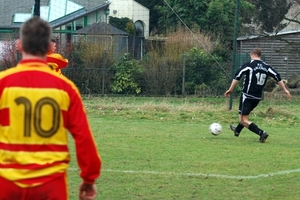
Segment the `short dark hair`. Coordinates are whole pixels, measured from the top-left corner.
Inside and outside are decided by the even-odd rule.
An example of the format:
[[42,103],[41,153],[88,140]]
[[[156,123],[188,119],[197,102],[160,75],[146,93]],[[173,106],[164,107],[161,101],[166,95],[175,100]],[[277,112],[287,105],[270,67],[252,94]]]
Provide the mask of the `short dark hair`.
[[52,31],[50,26],[49,23],[43,20],[39,17],[38,16],[34,16],[28,20],[21,26],[20,33],[20,37],[22,44],[23,51],[30,54],[38,56],[42,56],[47,54],[50,43],[51,35]]
[[256,55],[256,56],[261,57],[261,49],[257,48],[253,48],[255,49],[252,49],[251,54]]

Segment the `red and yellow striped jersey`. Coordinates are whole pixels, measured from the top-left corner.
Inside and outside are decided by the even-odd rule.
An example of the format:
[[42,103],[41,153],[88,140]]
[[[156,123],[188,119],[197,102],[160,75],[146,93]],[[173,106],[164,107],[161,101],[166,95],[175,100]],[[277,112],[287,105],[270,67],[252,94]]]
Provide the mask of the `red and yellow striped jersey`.
[[61,68],[65,68],[68,64],[68,60],[61,56],[60,54],[56,53],[49,53],[46,58],[48,65],[50,65],[54,70],[60,74],[62,74],[61,72]]
[[100,155],[97,150],[78,89],[73,82],[51,70],[45,61],[35,59],[33,60],[23,60],[16,66],[0,73],[0,176],[17,184],[22,187],[29,187],[42,184],[64,174],[67,169],[70,156],[68,149],[67,130],[71,133],[74,139],[76,148],[77,160],[82,173],[80,175],[85,183],[94,183],[95,179],[100,175],[101,161]]

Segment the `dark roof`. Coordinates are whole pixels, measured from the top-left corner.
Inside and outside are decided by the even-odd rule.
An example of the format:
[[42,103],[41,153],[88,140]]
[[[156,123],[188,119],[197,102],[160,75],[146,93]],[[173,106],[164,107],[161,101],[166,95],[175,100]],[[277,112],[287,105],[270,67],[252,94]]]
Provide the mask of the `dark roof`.
[[238,37],[237,40],[248,40],[260,38],[265,37],[279,36],[283,35],[294,34],[299,34],[300,32],[300,30],[291,30],[287,31],[282,31],[275,33],[265,33],[260,35],[256,35],[242,36]]
[[117,28],[112,26],[109,24],[104,23],[102,22],[98,22],[100,23],[95,23],[80,29],[75,32],[77,34],[94,35],[129,35],[129,33],[127,33]]
[[[9,27],[12,25],[13,15],[16,13],[33,13],[32,9],[34,5],[35,1],[33,0],[0,0],[0,28],[3,27]],[[73,2],[83,6],[87,12],[91,11],[92,10],[100,5],[107,3],[107,0],[70,0]],[[52,0],[40,0],[40,5],[43,6],[49,6],[49,2]]]
[[72,2],[74,2],[83,6],[84,6],[87,11],[93,10],[96,7],[100,5],[109,2],[106,0],[72,0]]

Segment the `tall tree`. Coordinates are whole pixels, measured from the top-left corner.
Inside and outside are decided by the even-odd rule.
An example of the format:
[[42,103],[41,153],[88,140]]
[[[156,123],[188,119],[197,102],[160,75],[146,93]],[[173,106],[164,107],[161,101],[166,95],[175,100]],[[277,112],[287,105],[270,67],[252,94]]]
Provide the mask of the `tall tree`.
[[284,0],[250,0],[248,1],[255,5],[255,9],[256,9],[254,17],[254,21],[256,24],[260,24],[261,26],[262,31],[271,32],[279,32],[285,25],[281,23],[285,16],[288,12],[291,6],[291,5],[290,1]]
[[[231,40],[233,33],[233,28],[235,16],[235,0],[201,0],[203,1],[195,0],[169,0],[165,5],[159,7],[159,12],[163,15],[159,20],[159,24],[162,30],[176,30],[176,26],[183,21],[188,27],[199,27],[202,32],[205,32],[211,35],[220,37],[220,36],[226,40]],[[241,0],[241,23],[243,18],[248,19],[253,7],[250,3],[245,0]]]
[[[200,27],[202,31],[207,31],[215,34],[222,33],[229,35],[233,26],[235,2],[234,0],[182,0],[135,0],[150,9],[150,31],[161,33],[170,30],[176,30],[176,26],[181,23],[178,16],[190,27],[196,25]],[[291,1],[285,0],[241,0],[240,20],[240,24],[254,22],[262,31],[271,32],[277,32],[283,28],[284,24],[279,24],[283,20],[291,5]],[[176,13],[176,14],[171,10],[173,9]],[[300,2],[300,0],[296,0],[295,1]]]
[[235,6],[235,2],[231,0],[213,0],[207,5],[209,5],[206,11],[205,15],[203,19],[204,23],[204,29],[207,31],[216,35],[221,35],[224,37],[228,37],[231,39],[233,34],[235,14],[234,10]]
[[188,0],[190,1],[182,0],[164,0],[165,4],[162,6],[156,6],[156,8],[161,15],[161,16],[158,21],[158,25],[161,30],[165,31],[169,31],[176,30],[176,26],[181,23],[181,19],[187,26],[191,27],[195,25],[202,27],[203,17],[205,14],[208,7],[208,2],[209,4],[210,0],[204,0],[200,1],[196,0]]

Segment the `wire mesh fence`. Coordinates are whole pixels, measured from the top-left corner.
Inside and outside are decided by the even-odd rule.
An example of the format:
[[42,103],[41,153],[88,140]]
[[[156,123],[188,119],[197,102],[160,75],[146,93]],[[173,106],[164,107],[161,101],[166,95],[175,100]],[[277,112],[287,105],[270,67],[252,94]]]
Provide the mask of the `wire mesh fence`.
[[[165,79],[159,80],[151,84],[147,83],[144,79],[144,74],[140,77],[140,81],[138,84],[141,89],[141,93],[137,94],[133,92],[129,93],[119,93],[112,91],[111,87],[114,81],[114,71],[103,68],[87,68],[84,67],[80,68],[67,68],[63,69],[63,74],[75,83],[79,90],[82,95],[95,96],[105,96],[123,95],[146,96],[186,96],[209,97],[222,97],[228,85],[218,85],[210,87],[197,87],[192,91],[187,91],[183,94],[182,87],[182,76],[175,77],[173,82],[167,83]],[[180,74],[183,72],[179,69],[176,73]]]

